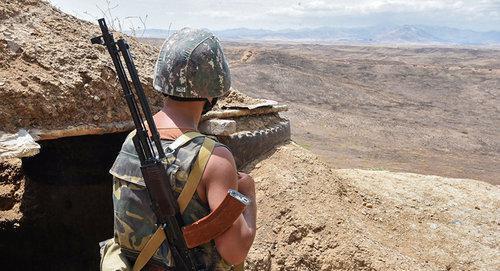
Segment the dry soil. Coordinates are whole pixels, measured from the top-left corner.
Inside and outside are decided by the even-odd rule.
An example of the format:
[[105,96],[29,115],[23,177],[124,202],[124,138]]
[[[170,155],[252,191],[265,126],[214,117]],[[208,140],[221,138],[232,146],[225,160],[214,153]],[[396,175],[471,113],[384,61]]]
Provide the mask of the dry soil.
[[248,261],[248,270],[493,270],[500,270],[500,188],[480,181],[384,171],[356,170],[334,170],[315,155],[292,142],[281,147],[246,168],[256,180],[258,207],[258,233]]
[[234,86],[250,96],[276,100],[290,105],[290,110],[286,115],[292,122],[292,137],[297,143],[327,159],[336,168],[384,169],[461,178],[473,178],[500,185],[500,102],[498,98],[500,87],[500,50],[465,48],[430,48],[280,44],[253,44],[225,43],[225,53],[229,57]]

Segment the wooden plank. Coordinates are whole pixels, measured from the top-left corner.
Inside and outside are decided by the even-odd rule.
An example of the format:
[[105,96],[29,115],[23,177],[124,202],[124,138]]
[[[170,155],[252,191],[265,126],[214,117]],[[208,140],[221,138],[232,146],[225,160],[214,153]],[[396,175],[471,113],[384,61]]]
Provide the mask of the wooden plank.
[[223,106],[222,109],[249,109],[251,110],[264,107],[270,107],[277,106],[278,104],[278,102],[271,100],[266,100],[262,102],[255,104],[237,104],[239,103]]
[[253,115],[259,115],[276,113],[285,111],[289,110],[287,105],[275,105],[277,106],[263,107],[252,109],[229,109],[225,110],[211,111],[202,116],[202,120],[213,119],[215,118],[224,119],[239,117]]
[[98,135],[110,133],[117,133],[121,132],[130,131],[134,129],[133,121],[129,121],[125,122],[119,122],[108,124],[104,124],[99,126],[95,125],[90,125],[70,126],[64,129],[48,130],[34,130],[30,131],[30,133],[36,141],[43,140],[51,140],[65,137],[69,137],[87,135]]

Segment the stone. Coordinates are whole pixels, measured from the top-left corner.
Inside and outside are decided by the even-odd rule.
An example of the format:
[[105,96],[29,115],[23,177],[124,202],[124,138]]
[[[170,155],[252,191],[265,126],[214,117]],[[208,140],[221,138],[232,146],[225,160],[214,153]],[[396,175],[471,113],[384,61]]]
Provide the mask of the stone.
[[236,132],[236,121],[232,120],[220,119],[211,119],[204,121],[200,124],[199,129],[202,133],[211,135],[222,136],[228,136]]

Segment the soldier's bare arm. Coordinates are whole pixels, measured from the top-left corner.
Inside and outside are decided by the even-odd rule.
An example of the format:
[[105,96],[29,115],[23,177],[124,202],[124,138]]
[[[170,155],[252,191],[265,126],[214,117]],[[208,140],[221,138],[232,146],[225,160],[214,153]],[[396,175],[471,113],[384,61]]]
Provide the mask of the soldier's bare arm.
[[[209,160],[203,176],[202,183],[200,189],[205,191],[197,190],[202,198],[207,200],[211,210],[216,209],[224,199],[229,188],[236,189],[250,198],[253,202],[245,211],[225,233],[215,239],[216,248],[225,261],[231,264],[238,264],[243,262],[254,240],[256,229],[255,225],[256,215],[255,195],[253,178],[245,174],[238,175],[233,157],[230,151],[222,147],[214,148],[214,152]],[[237,187],[239,183],[241,187]]]

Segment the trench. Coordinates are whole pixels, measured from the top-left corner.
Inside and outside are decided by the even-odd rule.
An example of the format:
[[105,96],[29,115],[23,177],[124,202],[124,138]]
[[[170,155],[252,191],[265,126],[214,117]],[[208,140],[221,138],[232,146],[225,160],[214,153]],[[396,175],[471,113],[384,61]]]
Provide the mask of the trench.
[[113,229],[112,184],[112,178],[108,172],[128,132],[112,134],[72,137],[40,142],[41,152],[36,156],[23,159],[22,166],[25,182],[25,189],[21,203],[21,210],[23,217],[19,226],[0,232],[0,260],[3,270],[99,270],[99,242],[111,237]]
[[[13,182],[20,187],[24,181],[24,192],[19,200],[10,195],[0,195],[0,211],[11,208],[20,202],[20,212],[23,216],[16,224],[0,225],[0,262],[3,270],[99,270],[99,242],[113,237],[112,177],[108,172],[114,161],[128,132],[72,137],[41,141],[41,152],[36,156],[22,159],[22,165],[9,180],[0,180],[0,184]],[[219,141],[230,148],[235,158],[236,164],[240,168],[265,152],[290,139],[290,124],[287,120],[278,119],[254,131],[243,131],[224,137],[218,137]],[[5,172],[14,172],[13,168],[5,167]]]

